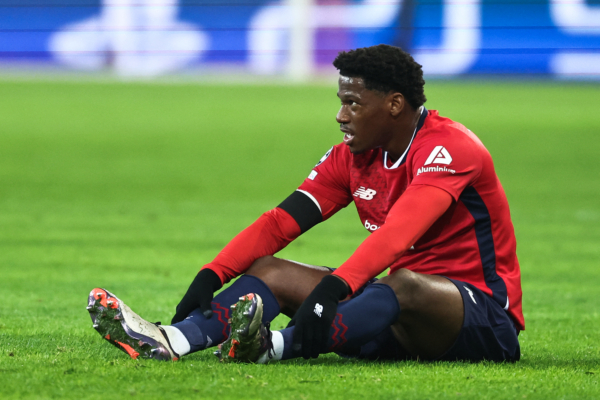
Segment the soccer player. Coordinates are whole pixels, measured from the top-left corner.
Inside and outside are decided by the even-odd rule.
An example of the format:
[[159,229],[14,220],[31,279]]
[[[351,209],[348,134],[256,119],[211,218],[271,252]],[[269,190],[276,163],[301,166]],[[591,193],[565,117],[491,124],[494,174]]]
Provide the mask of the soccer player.
[[[425,108],[423,71],[410,55],[393,46],[381,45],[340,53],[333,63],[340,72],[337,94],[342,104],[336,117],[344,142],[331,147],[295,192],[235,237],[212,261],[201,269],[178,306],[170,326],[158,326],[142,319],[111,293],[103,289],[93,289],[87,304],[96,328],[106,339],[134,357],[172,359],[222,343],[216,353],[223,362],[263,362],[297,357],[312,358],[330,352],[367,359],[468,360],[517,361],[520,357],[518,334],[524,327],[521,300],[520,272],[516,254],[516,241],[505,194],[496,174],[490,154],[478,138],[464,126]],[[320,268],[272,256],[311,227],[327,219],[354,200],[362,224],[371,234],[339,268]],[[293,318],[285,330],[271,332],[268,323],[281,313]],[[232,285],[214,296],[224,283],[238,277]],[[375,278],[388,268],[390,273],[381,279]]]

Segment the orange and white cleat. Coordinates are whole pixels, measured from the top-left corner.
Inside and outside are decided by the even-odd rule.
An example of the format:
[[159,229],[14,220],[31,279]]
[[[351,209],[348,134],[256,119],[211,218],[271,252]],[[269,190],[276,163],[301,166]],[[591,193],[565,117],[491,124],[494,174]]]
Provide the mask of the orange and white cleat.
[[87,310],[90,314],[94,328],[102,337],[134,359],[140,358],[162,360],[166,361],[179,359],[179,355],[173,351],[166,335],[159,325],[145,320],[135,313],[111,292],[101,288],[95,288],[89,293]]

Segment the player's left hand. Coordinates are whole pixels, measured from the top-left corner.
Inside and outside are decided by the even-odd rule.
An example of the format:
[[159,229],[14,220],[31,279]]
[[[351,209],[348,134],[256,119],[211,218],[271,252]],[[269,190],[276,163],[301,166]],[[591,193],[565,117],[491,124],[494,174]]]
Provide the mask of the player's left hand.
[[331,326],[336,314],[339,301],[347,297],[349,289],[346,283],[341,279],[332,275],[328,275],[319,283],[302,304],[288,325],[288,327],[295,326],[292,348],[296,355],[301,355],[304,359],[317,358],[319,354],[327,352],[327,347]]

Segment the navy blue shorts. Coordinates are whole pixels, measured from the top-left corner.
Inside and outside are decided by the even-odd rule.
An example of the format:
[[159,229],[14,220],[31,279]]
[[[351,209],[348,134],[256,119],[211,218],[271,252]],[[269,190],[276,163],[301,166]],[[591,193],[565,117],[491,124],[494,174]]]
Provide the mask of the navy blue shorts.
[[[462,295],[464,308],[464,319],[461,331],[457,339],[451,348],[436,360],[443,361],[464,361],[477,362],[485,360],[500,362],[506,361],[513,362],[520,360],[520,346],[518,340],[518,332],[512,320],[503,308],[489,296],[471,284],[447,278],[456,285]],[[409,353],[402,347],[393,334],[389,327],[370,342],[362,346],[358,358],[386,360],[403,360],[412,358]]]

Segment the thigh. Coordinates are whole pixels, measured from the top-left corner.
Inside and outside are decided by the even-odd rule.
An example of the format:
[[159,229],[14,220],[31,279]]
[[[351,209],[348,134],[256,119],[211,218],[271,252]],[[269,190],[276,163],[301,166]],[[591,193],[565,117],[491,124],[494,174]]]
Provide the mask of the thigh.
[[271,256],[267,256],[257,259],[245,274],[254,276],[260,279],[270,288],[277,300],[281,308],[281,312],[291,318],[300,306],[324,276],[331,274],[331,268],[310,265],[278,258]]
[[460,291],[463,298],[465,315],[462,330],[454,345],[438,360],[454,361],[459,360],[475,362],[485,360],[500,362],[505,361],[513,362],[520,360],[520,346],[518,340],[518,333],[512,320],[503,308],[492,298],[474,286],[465,282],[449,279]]
[[391,328],[401,346],[409,352],[413,358],[428,360],[433,360],[440,357],[448,351],[457,339],[461,331],[464,318],[463,299],[461,293],[452,282],[442,276],[420,274],[403,269],[380,280],[379,283],[385,283],[393,288],[400,304],[401,312],[398,320]]

